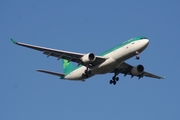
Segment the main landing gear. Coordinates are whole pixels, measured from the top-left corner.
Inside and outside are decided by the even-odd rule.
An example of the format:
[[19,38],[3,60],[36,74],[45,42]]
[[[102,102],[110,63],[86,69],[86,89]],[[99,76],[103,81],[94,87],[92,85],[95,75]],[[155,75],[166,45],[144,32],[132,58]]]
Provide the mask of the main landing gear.
[[113,79],[108,82],[111,84],[116,85],[116,82],[119,81],[119,77],[112,76],[114,77],[111,78]]
[[91,70],[89,70],[88,66],[82,75],[83,78],[88,78],[91,73]]
[[111,78],[113,79],[108,82],[111,84],[116,85],[116,82],[119,81],[119,77],[116,76],[120,73],[119,72],[115,72],[115,75]]

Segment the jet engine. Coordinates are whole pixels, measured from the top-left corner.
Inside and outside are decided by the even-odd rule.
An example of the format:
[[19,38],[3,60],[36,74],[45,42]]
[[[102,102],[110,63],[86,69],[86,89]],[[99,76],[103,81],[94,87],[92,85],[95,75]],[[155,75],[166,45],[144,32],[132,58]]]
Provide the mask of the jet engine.
[[137,75],[141,74],[144,70],[144,66],[142,65],[138,65],[134,67],[131,69],[132,76],[133,75]]
[[81,58],[82,62],[85,62],[83,63],[88,64],[92,62],[96,59],[95,55],[93,53],[89,53],[85,55]]

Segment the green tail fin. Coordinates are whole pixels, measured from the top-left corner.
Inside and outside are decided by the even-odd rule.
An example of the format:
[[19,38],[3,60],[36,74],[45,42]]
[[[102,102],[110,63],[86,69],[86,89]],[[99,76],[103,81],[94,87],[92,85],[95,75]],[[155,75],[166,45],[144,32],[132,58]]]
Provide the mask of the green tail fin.
[[64,72],[66,75],[73,71],[75,69],[71,61],[70,63],[68,60],[64,59],[62,59],[63,64],[63,68]]

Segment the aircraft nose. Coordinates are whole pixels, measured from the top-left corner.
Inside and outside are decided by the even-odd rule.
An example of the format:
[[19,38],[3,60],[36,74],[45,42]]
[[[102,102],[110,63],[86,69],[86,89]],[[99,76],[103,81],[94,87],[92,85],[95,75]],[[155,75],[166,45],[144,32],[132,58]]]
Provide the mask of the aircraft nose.
[[149,40],[148,39],[144,39],[143,41],[146,47],[149,43]]

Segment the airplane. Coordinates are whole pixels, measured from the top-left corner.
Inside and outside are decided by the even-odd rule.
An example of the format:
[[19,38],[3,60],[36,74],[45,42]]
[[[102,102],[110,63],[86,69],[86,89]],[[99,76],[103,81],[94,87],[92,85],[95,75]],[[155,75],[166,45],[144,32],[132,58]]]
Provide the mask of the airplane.
[[[109,82],[111,84],[116,85],[116,83],[119,79],[118,75],[120,74],[124,74],[124,76],[129,75],[131,76],[131,78],[135,76],[139,78],[147,77],[159,79],[165,79],[165,77],[162,77],[151,73],[144,70],[144,66],[140,64],[136,66],[133,66],[125,62],[127,60],[135,56],[135,57],[138,61],[140,59],[139,54],[146,49],[149,43],[149,39],[147,37],[139,36],[141,37],[137,37],[129,39],[129,40],[122,43],[113,48],[106,51],[99,55],[95,55],[95,54],[90,52],[86,54],[79,53],[61,50],[44,47],[18,42],[12,39],[10,40],[15,44],[32,49],[43,52],[43,54],[47,55],[47,57],[52,56],[57,58],[57,60],[63,59],[62,60],[64,73],[60,73],[41,69],[37,70],[37,71],[53,75],[58,76],[62,79],[69,80],[80,81],[84,81],[89,78],[94,76],[95,75],[100,74],[113,73],[114,74],[112,78]],[[77,64],[77,66],[73,66],[72,62],[78,63]]]

